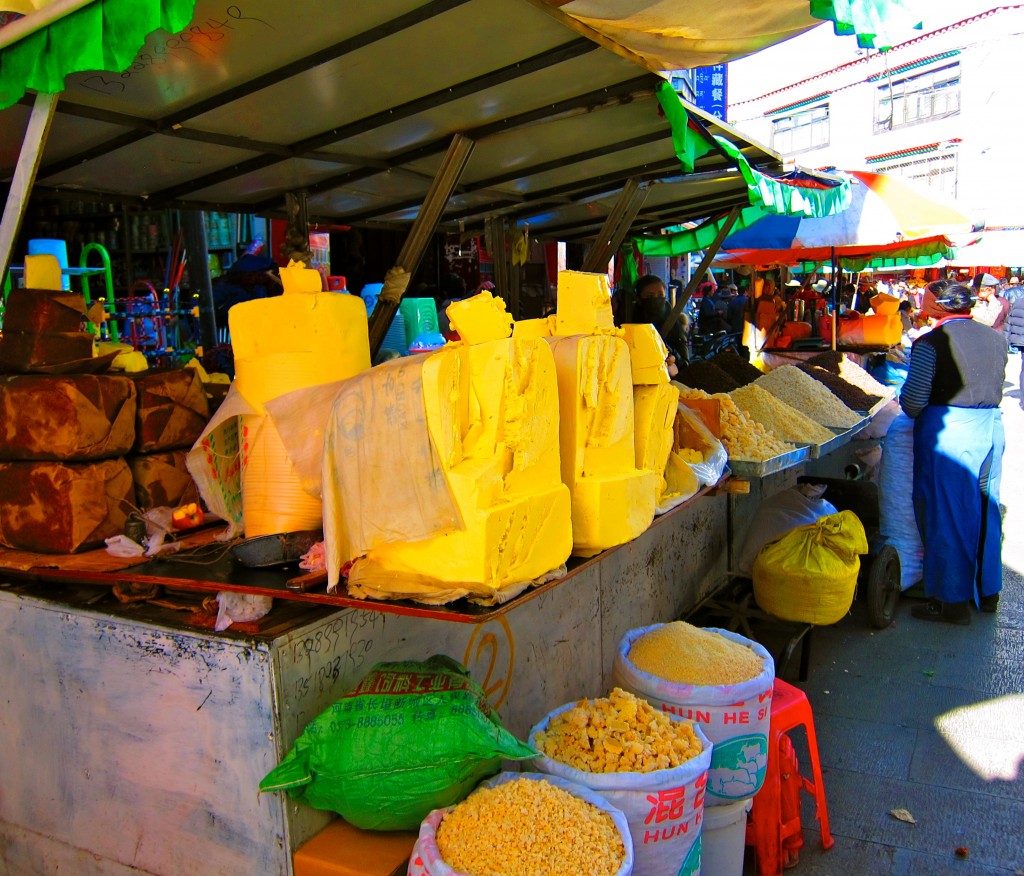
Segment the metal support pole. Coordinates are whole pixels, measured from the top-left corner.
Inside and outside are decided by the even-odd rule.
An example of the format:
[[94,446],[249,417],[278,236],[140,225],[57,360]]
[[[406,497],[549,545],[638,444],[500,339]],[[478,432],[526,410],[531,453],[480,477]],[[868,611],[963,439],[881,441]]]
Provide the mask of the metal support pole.
[[[456,134],[451,143],[398,256],[395,268],[402,268],[411,276],[417,269],[431,239],[439,226],[441,217],[451,195],[459,181],[475,146],[475,141],[461,134]],[[369,345],[372,359],[378,353],[400,303],[404,290],[392,297],[383,296],[379,299],[369,322]],[[384,292],[388,292],[386,283]]]
[[678,320],[680,315],[704,276],[726,237],[727,237],[740,214],[740,207],[733,207],[723,223],[710,246],[705,251],[704,256],[698,268],[685,287],[659,331],[663,337],[667,335]]
[[630,177],[625,183],[584,261],[582,270],[588,272],[604,272],[613,255],[618,251],[650,190],[648,186],[640,186],[638,179]]
[[493,279],[497,292],[505,300],[509,313],[518,319],[518,296],[514,294],[517,290],[514,275],[516,266],[513,265],[508,247],[508,222],[504,216],[494,216],[485,220],[485,238],[490,249],[493,267]]
[[27,205],[36,177],[58,100],[58,94],[36,94],[11,184],[0,224],[0,284],[6,275]]
[[834,247],[831,248],[832,266],[832,277],[833,281],[832,296],[833,309],[832,316],[831,348],[834,352],[837,348],[838,320],[838,305],[837,282],[837,261]]
[[190,285],[193,293],[198,295],[200,305],[200,318],[202,345],[206,351],[212,350],[217,344],[217,330],[208,255],[206,228],[202,212],[197,210],[181,210],[181,218],[186,260]]

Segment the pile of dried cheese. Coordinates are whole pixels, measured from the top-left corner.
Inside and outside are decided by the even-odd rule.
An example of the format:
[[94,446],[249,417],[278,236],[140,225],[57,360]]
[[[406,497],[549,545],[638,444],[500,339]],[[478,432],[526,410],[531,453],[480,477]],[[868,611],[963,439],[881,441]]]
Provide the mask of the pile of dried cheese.
[[742,683],[758,677],[765,670],[761,658],[750,649],[715,632],[699,628],[682,621],[665,624],[638,637],[632,644],[628,656],[629,661],[641,671],[675,683],[703,686],[718,686]]
[[625,846],[611,816],[589,803],[543,780],[516,779],[492,788],[479,788],[444,817],[436,831],[436,841],[443,860],[456,871],[473,876],[577,876],[584,873],[596,876],[615,876],[625,860]]
[[747,414],[783,440],[800,443],[822,444],[835,438],[835,433],[821,425],[753,383],[730,392],[731,399]]
[[682,399],[717,399],[720,403],[722,436],[721,440],[730,458],[740,460],[761,461],[793,451],[796,447],[779,439],[763,426],[748,417],[727,394],[722,393],[711,395],[699,390],[675,384]]
[[794,366],[787,365],[774,369],[752,384],[760,387],[822,425],[848,429],[860,423],[862,418],[851,410],[823,385]]
[[536,733],[532,741],[536,748],[550,758],[579,770],[594,773],[638,772],[643,773],[676,767],[700,754],[703,748],[689,721],[672,721],[667,714],[655,710],[647,701],[616,687],[608,698],[580,701],[572,708],[555,715],[549,722],[547,729]]

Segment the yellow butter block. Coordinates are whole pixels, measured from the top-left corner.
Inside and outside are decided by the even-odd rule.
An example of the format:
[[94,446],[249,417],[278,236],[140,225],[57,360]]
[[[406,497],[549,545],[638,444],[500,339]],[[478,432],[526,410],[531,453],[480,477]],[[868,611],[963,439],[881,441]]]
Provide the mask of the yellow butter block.
[[[236,363],[236,375],[239,390],[251,404],[258,404],[291,390],[347,378],[370,367],[370,361],[366,310],[362,300],[355,296],[331,292],[303,295],[279,296],[242,302],[229,310],[229,326]],[[270,356],[280,356],[279,362],[293,361],[286,377],[273,378],[272,369],[259,365]],[[263,373],[250,377],[251,368],[257,369]],[[264,380],[272,382],[274,386],[263,387]]]
[[513,327],[513,337],[517,339],[538,339],[552,337],[552,327],[550,317],[532,319],[516,321]]
[[305,267],[303,262],[289,261],[289,266],[278,269],[282,283],[284,295],[305,294],[315,294],[323,291],[323,278],[319,271]]
[[571,508],[568,490],[560,484],[546,490],[486,509],[474,509],[464,522],[467,527],[417,542],[394,543],[374,548],[353,564],[348,577],[348,587],[351,594],[379,597],[389,593],[405,597],[430,596],[441,586],[457,588],[472,596],[489,597],[509,585],[532,581],[564,563],[572,550]]
[[[322,521],[322,501],[305,492],[275,425],[265,410],[265,402],[296,390],[349,378],[370,367],[366,309],[361,299],[343,294],[318,292],[314,294],[292,294],[248,301],[236,305],[229,310],[229,324],[235,356],[236,388],[257,413],[242,418],[240,440],[242,455],[242,508],[245,533],[247,537],[318,528]],[[320,274],[300,268],[291,268],[293,272]]]
[[513,317],[507,312],[505,303],[501,298],[495,297],[485,290],[469,298],[454,302],[445,309],[452,327],[466,344],[476,344],[508,338],[512,335]]
[[557,296],[557,307],[554,335],[567,336],[615,330],[607,275],[603,274],[572,271],[562,271],[558,273]]
[[560,450],[562,478],[572,495],[573,553],[592,553],[631,540],[643,532],[653,520],[659,475],[637,468],[634,434],[633,391],[628,347],[623,339],[609,335],[557,338],[550,340],[558,374],[560,422]]
[[653,472],[657,475],[656,504],[665,490],[664,472],[674,440],[674,423],[678,402],[678,391],[668,383],[649,386],[634,386],[634,417],[635,463],[637,468]]
[[417,831],[391,831],[385,832],[361,830],[337,818],[296,850],[293,857],[294,876],[391,876],[400,871],[404,873],[417,838]]
[[572,509],[573,553],[578,556],[591,556],[613,546],[626,543],[644,532],[651,524],[655,511],[655,495],[657,491],[657,476],[652,472],[634,471],[615,477],[602,477],[586,478],[578,481],[574,491]]
[[629,350],[632,369],[632,381],[634,385],[650,385],[670,382],[666,364],[668,350],[656,328],[650,324],[626,324],[621,327]]
[[507,586],[533,580],[566,562],[572,546],[570,494],[560,478],[558,396],[554,358],[545,340],[507,339],[446,347],[425,359],[422,368],[422,390],[429,432],[463,526],[420,541],[377,544],[354,564],[348,580],[350,591],[375,596],[389,593],[428,597],[443,585],[486,597]]
[[62,290],[62,276],[60,264],[56,256],[48,254],[26,255],[24,267],[24,280],[25,288],[30,289],[58,291]]

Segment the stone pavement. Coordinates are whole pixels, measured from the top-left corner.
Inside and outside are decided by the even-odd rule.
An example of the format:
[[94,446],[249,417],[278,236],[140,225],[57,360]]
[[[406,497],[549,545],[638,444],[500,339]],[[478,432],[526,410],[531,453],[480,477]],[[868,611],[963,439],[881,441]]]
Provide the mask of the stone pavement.
[[[1003,405],[1007,444],[1002,483],[1002,502],[1006,507],[1004,525],[1004,587],[997,615],[976,614],[968,628],[911,619],[912,598],[901,598],[895,623],[883,632],[872,629],[858,601],[849,616],[834,626],[815,629],[809,680],[799,684],[807,693],[814,711],[835,847],[823,852],[810,798],[804,794],[804,844],[795,876],[991,876],[1024,873],[1024,537],[1024,413],[1019,406],[1018,379],[1022,356],[1010,356]],[[802,772],[809,775],[802,734],[793,733]],[[896,820],[890,810],[908,809],[917,824]],[[960,847],[967,849],[967,860],[955,856]]]

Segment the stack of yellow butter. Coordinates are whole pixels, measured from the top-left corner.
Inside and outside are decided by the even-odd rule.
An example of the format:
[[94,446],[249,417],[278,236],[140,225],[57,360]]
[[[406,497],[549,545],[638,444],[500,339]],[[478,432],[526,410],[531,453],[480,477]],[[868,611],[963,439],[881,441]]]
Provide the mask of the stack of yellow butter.
[[643,443],[638,447],[635,436],[633,380],[630,347],[613,322],[606,275],[567,271],[558,274],[558,311],[553,321],[551,343],[558,375],[561,466],[562,477],[572,496],[573,554],[586,557],[639,536],[653,520],[662,472],[646,468],[648,464],[658,466],[657,458],[665,454],[663,429],[653,427],[665,405],[657,401],[644,410]]
[[272,419],[266,413],[264,403],[294,390],[348,378],[370,366],[366,308],[359,297],[333,292],[323,293],[320,273],[294,264],[281,269],[284,295],[239,303],[229,310],[229,324],[234,353],[237,389],[257,414],[240,417],[239,434],[242,458],[242,498],[244,529],[247,537],[319,528],[322,523],[321,501],[304,491]]
[[691,466],[676,453],[674,426],[679,404],[678,390],[671,384],[666,366],[668,352],[656,328],[650,324],[628,324],[623,326],[624,336],[629,349],[632,365],[636,467],[657,473],[656,502],[658,510],[662,512],[692,496],[699,490],[699,482]]
[[[465,596],[484,602],[502,601],[566,562],[572,546],[569,491],[560,478],[558,389],[552,351],[543,339],[512,338],[512,319],[503,302],[486,291],[448,307],[448,317],[462,340],[429,355],[412,358],[415,379],[403,383],[402,395],[421,390],[427,432],[437,459],[429,474],[432,479],[442,478],[461,522],[417,540],[401,539],[399,530],[410,509],[395,505],[396,488],[365,506],[359,515],[344,506],[345,492],[338,493],[342,506],[326,532],[330,582],[336,582],[341,563],[354,558],[348,577],[348,590],[352,595],[379,598],[410,598],[438,604]],[[377,393],[368,389],[357,406],[339,398],[325,444],[325,456],[338,461],[331,476],[325,468],[325,506],[340,486],[346,490],[361,475],[345,460],[363,457],[359,467],[363,472],[376,467],[374,447],[344,427],[362,410],[369,410]],[[426,477],[426,472],[381,472],[378,480]],[[396,385],[405,366],[392,375],[382,367],[380,379]],[[407,488],[399,493],[412,505],[412,494]],[[375,378],[376,368],[359,380]],[[432,496],[430,505],[443,504]]]

